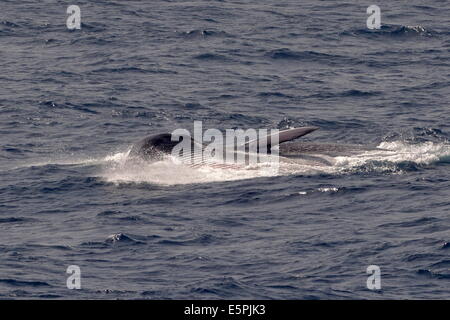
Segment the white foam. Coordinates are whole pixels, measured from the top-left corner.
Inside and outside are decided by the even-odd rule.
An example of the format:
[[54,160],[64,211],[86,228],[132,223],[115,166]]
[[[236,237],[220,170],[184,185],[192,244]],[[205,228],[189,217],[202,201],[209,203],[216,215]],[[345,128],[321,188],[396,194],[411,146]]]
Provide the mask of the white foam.
[[257,167],[235,168],[224,168],[208,165],[193,168],[169,158],[164,160],[149,163],[141,161],[137,162],[127,162],[122,155],[113,155],[107,157],[108,161],[116,158],[117,163],[111,163],[104,168],[101,175],[106,181],[116,183],[141,183],[143,182],[164,185],[187,184],[228,181],[269,176],[274,176],[278,174],[276,167],[269,164],[262,165]]
[[324,192],[337,192],[340,190],[336,187],[328,187],[326,188],[318,188],[318,191],[326,193]]
[[15,166],[4,165],[1,171],[7,171],[25,168],[36,167],[41,167],[49,165],[70,166],[74,166],[78,165],[82,166],[89,165],[99,165],[105,162],[105,157],[100,157],[96,158],[88,157],[68,156],[64,158],[45,159],[31,162],[26,162],[13,165]]
[[392,171],[392,165],[401,163],[410,162],[421,165],[427,165],[448,159],[450,155],[450,145],[442,143],[425,142],[418,144],[409,144],[399,141],[392,142],[384,142],[378,145],[378,149],[365,152],[357,155],[340,157],[336,157],[334,165],[337,169],[344,170],[361,167],[369,163],[379,162],[375,165],[379,171],[385,170]]

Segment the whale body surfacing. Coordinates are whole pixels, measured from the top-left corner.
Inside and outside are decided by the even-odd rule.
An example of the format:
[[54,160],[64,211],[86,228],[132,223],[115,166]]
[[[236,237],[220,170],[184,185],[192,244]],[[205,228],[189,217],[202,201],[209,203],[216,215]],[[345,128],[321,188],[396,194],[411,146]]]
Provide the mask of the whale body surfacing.
[[[318,127],[311,126],[288,129],[280,131],[277,139],[272,135],[267,135],[263,140],[266,145],[265,151],[270,154],[274,147],[278,147],[278,153],[281,160],[286,159],[294,160],[296,159],[311,160],[326,165],[332,165],[329,160],[332,156],[346,155],[364,152],[374,149],[359,145],[346,145],[313,143],[292,141],[320,129]],[[129,156],[132,158],[136,158],[153,161],[162,159],[171,154],[175,146],[185,139],[190,140],[193,151],[196,147],[203,151],[206,146],[196,141],[190,136],[181,136],[181,139],[172,141],[172,133],[163,133],[149,136],[134,144],[130,151]],[[257,143],[258,147],[256,149],[259,153],[259,139],[244,143],[246,148],[253,143]]]

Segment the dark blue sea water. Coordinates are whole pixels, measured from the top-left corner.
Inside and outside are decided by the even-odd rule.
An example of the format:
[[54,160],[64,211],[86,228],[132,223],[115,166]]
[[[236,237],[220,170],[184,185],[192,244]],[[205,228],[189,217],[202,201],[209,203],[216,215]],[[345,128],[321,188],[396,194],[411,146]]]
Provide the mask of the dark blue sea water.
[[[125,299],[450,299],[450,107],[450,1],[376,1],[382,12],[382,29],[369,31],[366,26],[368,1],[231,0],[213,1],[66,1],[0,1],[0,298]],[[284,128],[308,125],[318,126],[322,129],[305,137],[305,141],[380,146],[386,151],[336,157],[333,167],[283,165],[277,174],[263,168],[237,171],[211,168],[188,168],[166,161],[136,167],[126,164],[127,152],[133,143],[146,135],[192,127],[194,120],[203,121],[204,128]],[[68,31],[66,9],[70,3],[81,6],[82,30]],[[74,264],[81,268],[81,290],[70,290],[66,287],[67,267]],[[378,265],[381,270],[381,290],[370,291],[366,286],[368,265]]]

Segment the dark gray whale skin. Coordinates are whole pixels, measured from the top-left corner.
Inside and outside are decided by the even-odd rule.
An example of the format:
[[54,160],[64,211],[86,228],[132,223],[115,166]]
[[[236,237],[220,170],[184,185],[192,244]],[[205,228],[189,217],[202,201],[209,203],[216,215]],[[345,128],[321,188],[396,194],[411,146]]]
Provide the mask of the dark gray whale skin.
[[326,143],[317,143],[295,142],[290,142],[279,145],[279,155],[286,157],[294,157],[304,155],[313,154],[317,154],[331,156],[347,156],[360,153],[366,151],[374,150],[375,148],[365,146],[361,145],[349,145]]
[[133,158],[142,158],[146,160],[155,159],[159,159],[165,154],[169,154],[172,150],[174,146],[179,142],[175,141],[171,141],[171,134],[167,133],[158,134],[146,137],[133,145],[132,149],[130,151],[129,156]]
[[162,134],[157,134],[146,137],[141,140],[133,145],[128,156],[133,159],[154,160],[162,160],[166,156],[170,154],[175,146],[183,140],[188,138],[191,142],[191,150],[194,150],[194,146],[199,144],[190,136],[181,136],[179,140],[172,141],[172,135],[169,133],[160,133]]
[[333,157],[342,156],[348,156],[360,154],[366,151],[369,151],[377,149],[361,145],[349,145],[326,143],[293,142],[280,144],[279,149],[279,154],[282,159],[298,161],[303,160],[318,165],[333,166]]

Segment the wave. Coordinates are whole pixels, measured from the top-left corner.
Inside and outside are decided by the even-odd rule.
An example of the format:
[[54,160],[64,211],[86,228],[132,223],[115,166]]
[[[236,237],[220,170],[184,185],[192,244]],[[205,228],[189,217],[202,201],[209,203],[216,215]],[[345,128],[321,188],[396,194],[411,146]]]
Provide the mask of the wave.
[[361,29],[355,30],[345,31],[340,34],[342,36],[366,36],[371,37],[376,36],[397,38],[424,37],[429,37],[433,36],[437,34],[437,32],[432,31],[423,26],[419,25],[414,26],[400,25],[382,25],[380,29],[368,30],[370,29]]
[[204,53],[196,55],[193,58],[197,60],[208,61],[216,61],[227,62],[232,61],[231,59],[226,56],[218,54],[212,53]]
[[334,166],[338,167],[340,172],[380,172],[403,173],[407,171],[416,171],[422,166],[426,166],[435,163],[447,163],[450,159],[450,145],[443,143],[426,142],[417,144],[411,144],[401,141],[394,141],[392,142],[383,142],[378,145],[379,150],[368,151],[359,155],[344,157],[336,157],[336,161]]
[[327,62],[329,63],[337,59],[342,60],[347,60],[347,58],[342,56],[319,52],[313,51],[294,51],[287,48],[278,49],[272,50],[264,54],[267,57],[276,60],[297,60],[308,61]]
[[128,244],[142,244],[145,242],[132,238],[134,237],[121,233],[117,233],[115,234],[109,235],[105,241],[105,243],[114,244],[120,243],[123,244],[123,243]]
[[383,94],[379,91],[365,91],[354,89],[350,89],[352,90],[347,90],[339,92],[331,92],[329,91],[310,95],[308,98],[322,98],[326,99],[327,98],[348,97],[364,97],[362,98],[380,95]]
[[211,37],[231,37],[231,35],[224,31],[200,29],[195,29],[190,31],[182,32],[177,32],[180,36],[186,39],[203,39]]
[[20,280],[8,278],[4,278],[6,279],[0,279],[0,283],[3,284],[16,287],[48,287],[52,286],[49,283],[41,281],[34,281]]

